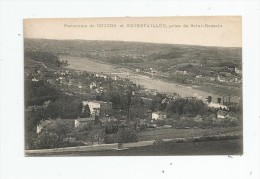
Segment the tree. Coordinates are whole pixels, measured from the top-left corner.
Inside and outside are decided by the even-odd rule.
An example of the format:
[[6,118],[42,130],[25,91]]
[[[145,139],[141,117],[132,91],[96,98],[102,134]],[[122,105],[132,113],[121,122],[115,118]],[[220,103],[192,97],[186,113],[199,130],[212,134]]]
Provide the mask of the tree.
[[161,109],[162,108],[164,107],[161,107],[162,103],[162,98],[159,96],[155,96],[152,100],[152,105],[151,103],[152,107],[152,111],[157,111]]
[[118,91],[112,91],[110,94],[110,102],[112,102],[114,110],[115,109],[117,109],[121,107],[121,105],[120,96]]
[[105,134],[104,130],[101,125],[94,125],[91,130],[90,130],[88,134],[88,138],[90,139],[92,146],[94,142],[102,142],[104,140],[104,136]]
[[80,106],[82,102],[81,99],[76,98],[72,96],[62,95],[59,98],[48,107],[49,111],[48,112],[51,116],[49,117],[53,118],[60,117],[65,119],[72,118],[76,118],[81,115],[82,110],[81,106]]
[[136,142],[138,141],[138,137],[137,133],[133,128],[127,127],[125,128],[120,128],[117,134],[117,137],[118,143],[125,143]]
[[72,131],[72,128],[68,125],[63,123],[59,123],[53,128],[48,129],[48,131],[56,134],[61,138],[65,138],[70,131]]
[[201,60],[201,65],[204,66],[207,64],[207,60],[208,59],[204,58]]
[[90,109],[88,104],[85,106],[84,107],[82,103],[80,103],[80,107],[79,107],[82,111],[80,115],[80,117],[84,118],[89,117],[90,117]]
[[37,138],[35,144],[35,148],[37,149],[41,149],[56,148],[60,146],[61,142],[58,135],[56,133],[50,132],[44,132],[40,134]]
[[206,105],[201,100],[193,99],[192,100],[186,99],[180,98],[182,99],[176,99],[178,100],[169,103],[166,108],[166,111],[169,116],[172,116],[173,114],[182,115],[191,115],[195,116],[199,114],[200,115],[204,114],[208,109]]

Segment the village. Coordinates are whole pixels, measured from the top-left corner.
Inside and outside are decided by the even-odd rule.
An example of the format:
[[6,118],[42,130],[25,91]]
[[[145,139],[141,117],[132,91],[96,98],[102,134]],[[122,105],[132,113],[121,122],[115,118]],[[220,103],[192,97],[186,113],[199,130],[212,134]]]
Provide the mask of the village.
[[[169,94],[163,94],[151,89],[146,89],[141,86],[134,83],[128,78],[122,78],[116,75],[89,72],[73,70],[64,68],[55,69],[45,68],[42,64],[38,64],[30,61],[29,66],[25,68],[25,79],[28,89],[29,99],[38,99],[27,101],[25,112],[27,133],[26,144],[27,149],[35,149],[65,147],[99,144],[106,144],[119,142],[124,143],[155,139],[160,140],[165,138],[174,137],[168,129],[177,130],[185,129],[188,135],[194,136],[199,135],[193,130],[200,129],[205,129],[204,133],[211,135],[217,133],[216,130],[209,130],[207,129],[217,128],[221,131],[228,127],[235,128],[241,125],[241,115],[239,105],[226,100],[216,99],[217,103],[213,103],[211,95],[203,101],[192,97],[184,98],[175,93]],[[45,91],[55,91],[53,96],[47,96],[51,94]],[[40,89],[46,85],[48,89]],[[159,134],[153,134],[155,130]],[[229,130],[224,130],[225,134]]]

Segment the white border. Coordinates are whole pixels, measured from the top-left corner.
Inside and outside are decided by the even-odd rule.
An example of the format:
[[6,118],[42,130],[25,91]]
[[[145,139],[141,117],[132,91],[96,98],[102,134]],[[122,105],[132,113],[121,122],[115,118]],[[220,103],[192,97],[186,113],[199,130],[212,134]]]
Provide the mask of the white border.
[[[75,1],[75,2],[63,1],[0,1],[0,114],[0,178],[7,179],[24,178],[28,179],[33,178],[70,178],[74,177],[79,178],[137,178],[174,178],[227,179],[235,178],[240,179],[250,178],[255,179],[260,178],[259,171],[260,166],[259,151],[259,108],[259,94],[260,88],[259,81],[259,51],[260,47],[259,42],[259,1],[223,1],[217,2],[212,0],[196,1],[109,1]],[[149,16],[191,16],[193,15],[242,15],[243,21],[243,61],[244,119],[244,155],[231,157],[225,156],[161,157],[57,157],[43,158],[39,157],[33,158],[24,157],[23,123],[23,35],[22,22],[23,18],[58,17],[100,17]]]

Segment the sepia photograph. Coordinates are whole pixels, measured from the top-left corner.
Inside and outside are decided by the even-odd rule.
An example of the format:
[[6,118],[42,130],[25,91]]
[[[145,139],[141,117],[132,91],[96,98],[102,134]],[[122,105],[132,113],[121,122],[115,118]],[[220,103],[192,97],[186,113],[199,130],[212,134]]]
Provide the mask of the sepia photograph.
[[203,155],[243,155],[243,107],[242,24],[242,16],[186,16],[180,17],[123,17],[89,18],[29,18],[23,20],[24,36],[24,152],[26,157],[51,156],[180,156]]

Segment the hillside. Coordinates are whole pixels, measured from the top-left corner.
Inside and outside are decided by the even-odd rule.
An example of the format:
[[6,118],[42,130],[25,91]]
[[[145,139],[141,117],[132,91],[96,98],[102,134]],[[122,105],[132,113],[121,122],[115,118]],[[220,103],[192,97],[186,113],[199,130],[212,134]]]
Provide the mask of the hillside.
[[43,51],[51,51],[60,55],[83,56],[90,57],[111,63],[116,63],[133,64],[137,63],[140,65],[149,62],[153,66],[162,66],[167,65],[167,67],[181,63],[205,63],[209,66],[214,66],[221,67],[225,65],[230,66],[234,66],[241,67],[242,49],[240,48],[207,47],[202,46],[180,45],[162,44],[158,44],[135,42],[107,41],[98,41],[76,40],[55,40],[33,39],[25,39],[25,50],[32,49],[40,49]]

